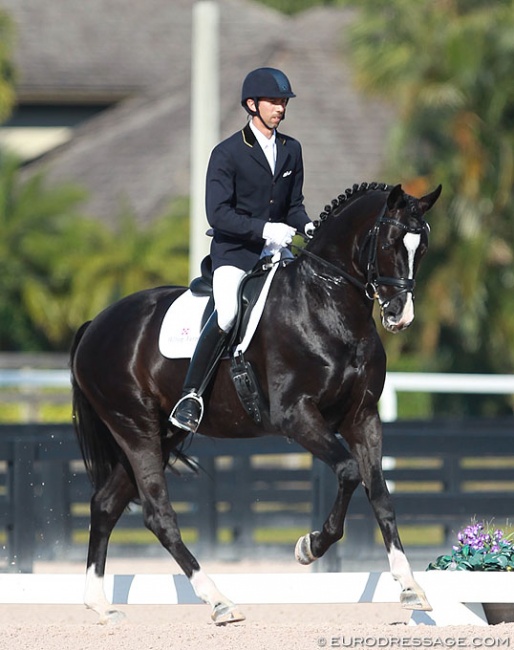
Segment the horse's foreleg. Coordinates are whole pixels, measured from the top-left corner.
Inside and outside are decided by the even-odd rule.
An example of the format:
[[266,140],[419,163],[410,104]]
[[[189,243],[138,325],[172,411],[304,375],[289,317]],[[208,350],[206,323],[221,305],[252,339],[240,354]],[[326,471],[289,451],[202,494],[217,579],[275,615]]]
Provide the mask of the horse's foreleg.
[[348,451],[336,438],[333,434],[327,432],[316,436],[295,434],[296,441],[309,451],[317,458],[327,464],[335,473],[338,483],[338,491],[332,508],[320,531],[314,531],[303,536],[298,541],[295,548],[295,557],[299,563],[306,565],[323,556],[332,545],[343,537],[344,531],[344,523],[348,507],[352,496],[361,479],[357,463],[353,457]]
[[122,466],[117,465],[106,484],[94,495],[91,501],[91,520],[84,601],[85,605],[99,615],[99,623],[104,624],[118,622],[124,618],[124,614],[112,607],[105,595],[103,583],[109,538],[116,523],[127,505],[136,495],[135,487]]
[[400,583],[401,589],[400,601],[402,606],[407,609],[428,611],[432,609],[423,590],[415,580],[408,560],[406,556],[399,536],[393,504],[380,467],[378,468],[380,475],[373,482],[374,488],[367,493],[381,531],[387,551],[391,574]]
[[320,531],[314,531],[300,538],[295,546],[295,557],[299,563],[306,565],[323,556],[329,548],[344,536],[344,524],[346,515],[351,498],[360,481],[356,462],[351,458],[338,462],[334,469],[339,485],[336,497],[332,508]]
[[[432,609],[423,590],[415,580],[409,563],[404,551],[399,535],[393,503],[383,475],[381,463],[381,435],[368,435],[365,445],[360,445],[356,452],[366,492],[382,534],[387,552],[392,576],[400,583],[401,589],[400,601],[402,606],[407,609],[428,611]],[[372,426],[380,427],[380,422]]]

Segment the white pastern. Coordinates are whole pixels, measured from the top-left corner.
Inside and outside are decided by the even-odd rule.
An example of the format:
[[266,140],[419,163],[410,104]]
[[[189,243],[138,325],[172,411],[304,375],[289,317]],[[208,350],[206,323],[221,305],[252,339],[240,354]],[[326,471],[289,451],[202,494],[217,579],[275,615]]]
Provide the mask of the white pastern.
[[391,573],[394,579],[399,581],[403,588],[407,588],[412,587],[415,583],[410,565],[404,553],[395,547],[391,547],[388,553],[389,564]]
[[[408,278],[411,279],[414,277],[414,265],[415,255],[421,241],[421,235],[414,233],[407,233],[404,237],[403,242],[408,254]],[[398,324],[404,326],[408,325],[414,320],[414,303],[411,292],[408,292],[401,318]]]
[[245,619],[244,615],[237,608],[234,603],[221,594],[212,580],[201,568],[192,574],[190,581],[197,596],[212,607],[211,617],[217,626],[240,621]]
[[207,603],[214,607],[221,602],[222,603],[230,603],[221,593],[217,588],[215,584],[209,576],[201,569],[198,571],[193,572],[190,581],[197,596]]
[[84,595],[84,601],[86,606],[100,613],[99,610],[108,608],[111,604],[106,599],[103,587],[103,578],[96,575],[95,570],[95,565],[93,564],[88,569],[86,575],[86,579]]
[[100,617],[99,622],[102,624],[112,624],[117,623],[123,620],[125,616],[122,612],[113,608],[111,603],[106,598],[103,585],[103,577],[99,577],[95,572],[95,566],[93,563],[88,569],[86,575],[86,579],[84,595],[84,602],[86,606],[96,612]]
[[400,600],[402,607],[411,610],[416,610],[429,611],[432,609],[423,590],[417,583],[414,578],[410,565],[404,553],[395,547],[391,547],[388,551],[388,556],[392,577],[399,582],[401,586],[401,591]]

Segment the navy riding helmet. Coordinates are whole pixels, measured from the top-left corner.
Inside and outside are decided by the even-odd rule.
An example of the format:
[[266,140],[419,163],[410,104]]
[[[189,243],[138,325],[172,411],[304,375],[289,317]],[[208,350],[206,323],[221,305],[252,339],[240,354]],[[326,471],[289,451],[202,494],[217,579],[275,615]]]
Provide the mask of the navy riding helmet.
[[264,67],[253,70],[249,73],[244,80],[242,87],[242,91],[241,104],[250,115],[254,115],[258,114],[249,109],[245,101],[251,98],[257,103],[260,98],[268,98],[272,99],[281,98],[288,99],[296,96],[292,89],[289,81],[286,75],[281,71],[277,69],[268,67]]

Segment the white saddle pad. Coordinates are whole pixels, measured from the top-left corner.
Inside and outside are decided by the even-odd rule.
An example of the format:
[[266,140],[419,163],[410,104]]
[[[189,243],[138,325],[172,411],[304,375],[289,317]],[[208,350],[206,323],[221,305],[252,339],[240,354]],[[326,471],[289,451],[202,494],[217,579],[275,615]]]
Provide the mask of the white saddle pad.
[[[202,317],[208,301],[208,296],[195,296],[188,290],[170,306],[163,319],[159,337],[159,349],[162,355],[168,358],[191,358],[193,354],[200,335]],[[271,283],[278,267],[276,263],[269,273],[259,297],[250,316],[247,329],[242,342],[237,346],[237,351],[245,352],[254,334],[262,314]]]
[[168,358],[191,358],[196,346],[201,330],[201,322],[209,297],[205,296],[195,296],[188,289],[170,306],[165,315],[162,323],[159,338],[159,348],[162,355]]

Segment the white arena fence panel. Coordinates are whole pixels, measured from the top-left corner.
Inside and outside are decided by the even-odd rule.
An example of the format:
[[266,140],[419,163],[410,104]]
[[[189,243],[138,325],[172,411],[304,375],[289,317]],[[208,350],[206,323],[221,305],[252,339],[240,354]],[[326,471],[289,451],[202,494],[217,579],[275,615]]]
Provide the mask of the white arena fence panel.
[[[389,573],[355,572],[349,573],[265,574],[215,574],[211,576],[218,588],[239,605],[252,604],[320,604],[397,603],[399,599],[399,586]],[[415,579],[425,591],[434,610],[427,612],[412,612],[410,625],[488,625],[483,606],[488,603],[514,603],[514,575],[509,573],[449,571],[415,572]],[[104,584],[107,599],[113,604],[153,605],[202,604],[185,576],[149,574],[131,575],[107,575]],[[0,604],[82,604],[85,576],[76,574],[0,574]]]

